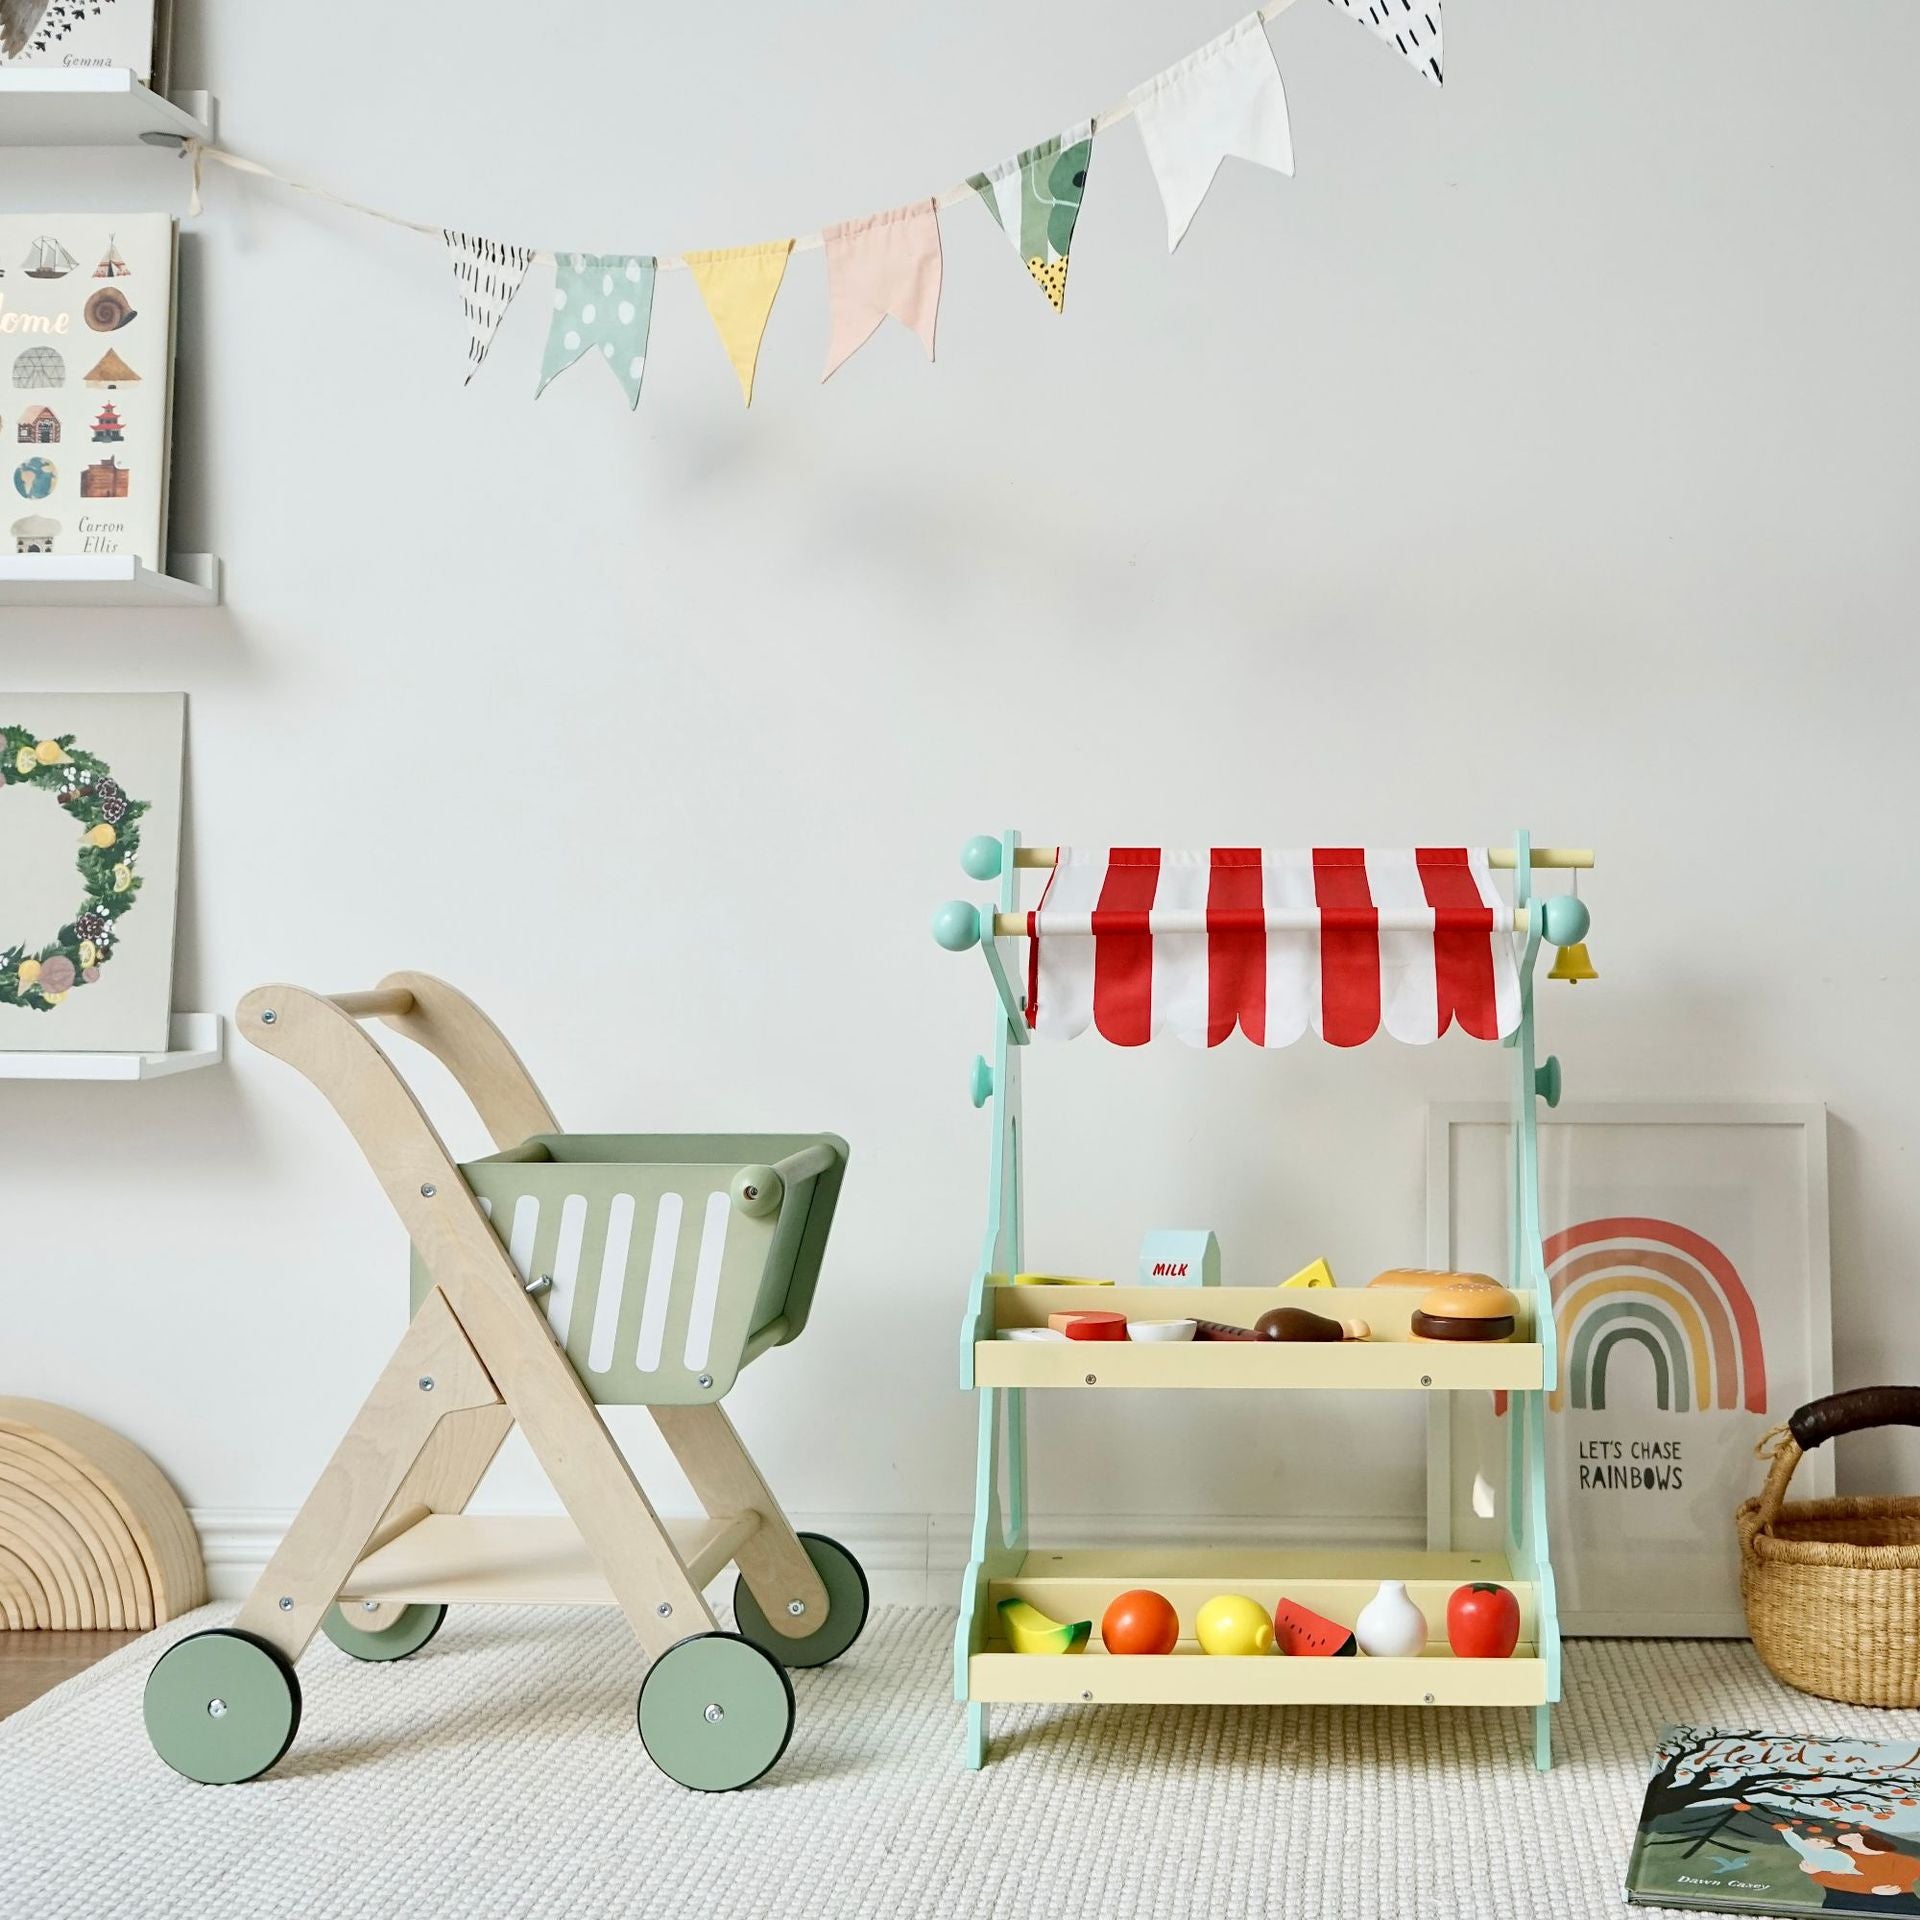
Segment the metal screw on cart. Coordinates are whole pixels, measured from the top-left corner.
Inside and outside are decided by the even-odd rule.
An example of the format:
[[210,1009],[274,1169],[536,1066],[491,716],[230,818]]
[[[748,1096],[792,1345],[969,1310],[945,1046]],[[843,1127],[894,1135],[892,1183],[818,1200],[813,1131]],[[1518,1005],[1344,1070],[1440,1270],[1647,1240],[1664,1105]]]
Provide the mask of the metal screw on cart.
[[698,1385],[704,1390],[710,1389],[713,1385],[713,1377],[709,1374],[703,1373],[698,1376]]
[[1423,1387],[1431,1387],[1433,1383],[1432,1375],[1422,1375],[1420,1379],[1420,1385]]
[[228,1710],[226,1703],[222,1699],[215,1697],[209,1701],[207,1709],[209,1716],[217,1719],[224,1716]]
[[[275,1024],[277,1020],[277,1012],[271,1009],[262,1011],[261,1018],[262,1024],[267,1025]],[[224,1703],[221,1710],[224,1711]]]
[[421,1196],[430,1199],[436,1196],[437,1189],[433,1183],[423,1183],[420,1189]]
[[292,1611],[294,1604],[293,1598],[289,1596],[281,1596],[278,1601],[279,1611]]
[[717,1724],[724,1719],[724,1711],[720,1703],[709,1703],[704,1710],[704,1716],[708,1723]]
[[1423,1695],[1423,1703],[1430,1705],[1435,1704],[1436,1696],[1430,1692]]
[[673,1611],[670,1603],[663,1602],[658,1604],[656,1611],[658,1615],[663,1618],[669,1617]]
[[362,1608],[364,1612],[373,1612],[379,1610],[381,1603],[377,1600],[369,1599],[362,1602]]
[[793,1599],[788,1602],[788,1611],[790,1615],[797,1618],[804,1615],[806,1611],[805,1603],[798,1599]]
[[1082,1691],[1081,1697],[1083,1701],[1091,1702],[1094,1696],[1091,1690]]
[[420,1391],[427,1392],[434,1390],[435,1382],[433,1376],[421,1376],[418,1380],[417,1384]]
[[750,1202],[758,1199],[760,1190],[756,1185],[749,1184],[742,1188],[742,1195],[744,1199]]
[[1097,1383],[1097,1375],[1089,1373],[1084,1378],[1084,1383],[1090,1386]]

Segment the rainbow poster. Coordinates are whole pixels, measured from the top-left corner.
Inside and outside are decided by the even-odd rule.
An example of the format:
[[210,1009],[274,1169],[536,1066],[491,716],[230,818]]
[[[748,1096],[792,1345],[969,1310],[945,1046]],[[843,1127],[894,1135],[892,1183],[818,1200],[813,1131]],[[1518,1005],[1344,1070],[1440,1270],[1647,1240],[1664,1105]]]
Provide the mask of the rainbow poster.
[[[1549,1529],[1564,1632],[1596,1634],[1742,1634],[1734,1510],[1758,1485],[1757,1441],[1798,1406],[1830,1389],[1823,1113],[1818,1108],[1566,1108],[1540,1116],[1541,1254],[1558,1342],[1558,1378],[1544,1400]],[[1506,1276],[1510,1140],[1504,1111],[1454,1109],[1431,1164],[1445,1169],[1429,1189],[1445,1214],[1430,1233],[1429,1262]],[[1476,1514],[1458,1491],[1477,1477],[1503,1491],[1512,1422],[1491,1395],[1459,1395],[1437,1419],[1450,1436],[1453,1484],[1428,1521],[1456,1544],[1497,1544],[1503,1517]],[[1831,1459],[1811,1455],[1805,1466],[1823,1477],[1795,1490],[1810,1498],[1830,1489]]]

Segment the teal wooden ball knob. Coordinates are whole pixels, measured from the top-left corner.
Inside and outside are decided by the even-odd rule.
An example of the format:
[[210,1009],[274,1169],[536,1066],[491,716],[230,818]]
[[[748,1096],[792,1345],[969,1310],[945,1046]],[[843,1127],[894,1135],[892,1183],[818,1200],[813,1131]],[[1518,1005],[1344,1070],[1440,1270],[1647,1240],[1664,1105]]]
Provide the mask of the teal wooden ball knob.
[[978,835],[970,839],[962,849],[961,862],[963,869],[970,878],[984,882],[999,878],[1003,868],[1003,847],[999,837]]
[[970,1079],[970,1095],[972,1104],[975,1109],[983,1108],[992,1095],[994,1088],[994,1070],[983,1056],[976,1055],[972,1063]]
[[1540,902],[1543,939],[1557,948],[1583,942],[1589,930],[1591,917],[1587,906],[1577,898],[1566,894],[1549,895]]
[[943,903],[936,911],[932,920],[933,937],[938,945],[951,952],[963,952],[978,944],[981,936],[981,918],[978,908],[968,901],[955,899]]

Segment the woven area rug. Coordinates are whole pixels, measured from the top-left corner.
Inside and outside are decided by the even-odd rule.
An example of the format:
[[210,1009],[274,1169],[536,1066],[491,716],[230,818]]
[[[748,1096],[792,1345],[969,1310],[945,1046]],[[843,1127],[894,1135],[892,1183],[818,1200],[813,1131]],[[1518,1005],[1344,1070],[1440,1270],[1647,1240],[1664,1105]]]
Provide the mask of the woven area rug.
[[994,1757],[980,1774],[961,1768],[961,1712],[950,1698],[951,1613],[879,1609],[859,1644],[835,1666],[793,1676],[800,1714],[788,1754],[758,1786],[732,1795],[689,1794],[652,1770],[633,1727],[641,1660],[613,1611],[457,1609],[433,1644],[407,1663],[361,1666],[319,1640],[301,1663],[306,1715],[292,1751],[262,1780],[233,1789],[189,1785],[152,1755],[140,1721],[144,1676],[164,1643],[231,1612],[212,1607],[112,1656],[0,1725],[0,1909],[12,1920],[267,1920],[345,1916],[806,1916],[1340,1916],[1342,1920],[1621,1915],[1621,1879],[1652,1745],[1664,1720],[1920,1739],[1920,1714],[1878,1714],[1813,1700],[1774,1685],[1744,1642],[1584,1642],[1570,1646],[1555,1770],[1532,1769],[1529,1714],[1509,1710],[997,1708]]

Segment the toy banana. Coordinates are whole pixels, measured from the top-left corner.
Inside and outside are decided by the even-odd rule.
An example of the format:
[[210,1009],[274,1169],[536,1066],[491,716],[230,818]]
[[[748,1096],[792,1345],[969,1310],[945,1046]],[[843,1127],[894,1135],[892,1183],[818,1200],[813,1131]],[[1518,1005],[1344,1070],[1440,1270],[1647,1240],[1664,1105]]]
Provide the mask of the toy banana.
[[1092,1624],[1090,1620],[1070,1624],[1055,1621],[1025,1601],[1008,1597],[997,1604],[1010,1646],[1016,1653],[1066,1654],[1084,1651],[1090,1637]]

